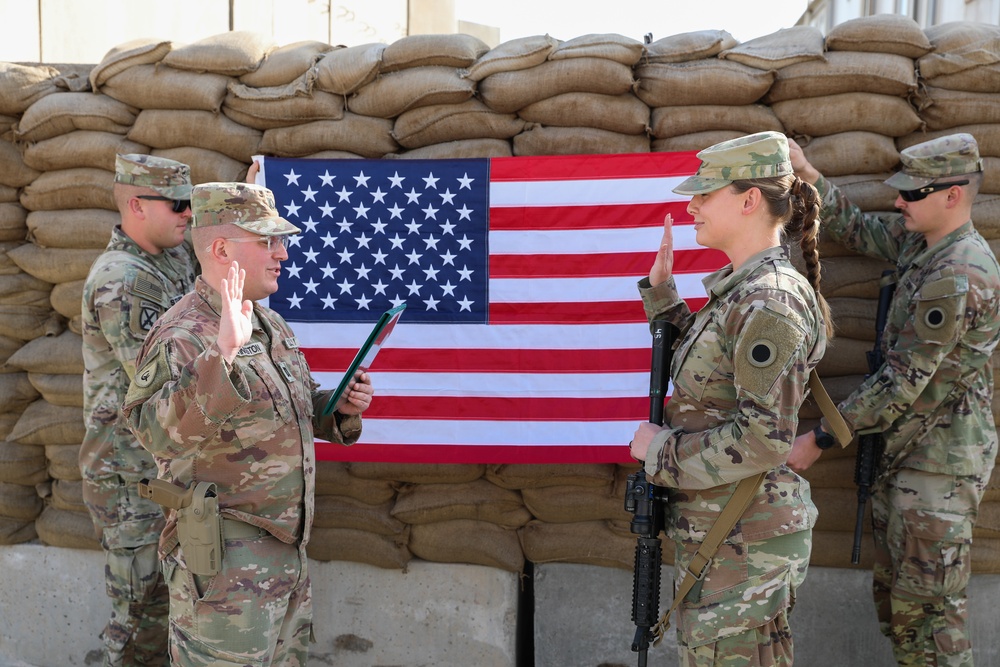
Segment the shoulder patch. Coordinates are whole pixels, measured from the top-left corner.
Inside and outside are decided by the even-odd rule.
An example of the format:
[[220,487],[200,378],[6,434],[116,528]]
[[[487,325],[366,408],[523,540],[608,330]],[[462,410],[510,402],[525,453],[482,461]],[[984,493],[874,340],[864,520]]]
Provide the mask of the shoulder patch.
[[924,284],[914,299],[915,303],[914,316],[914,331],[921,341],[944,343],[951,340],[959,328],[960,322],[963,317],[969,288],[968,276],[960,274],[946,277]]
[[170,378],[170,367],[168,355],[165,343],[160,342],[152,355],[148,357],[141,367],[137,370],[126,395],[125,403],[130,404],[144,401],[158,391]]
[[163,314],[164,310],[159,302],[152,302],[134,294],[131,299],[129,319],[129,325],[132,332],[141,338],[145,337],[159,317]]
[[152,274],[146,271],[138,270],[132,282],[132,290],[135,295],[151,300],[159,304],[164,303],[164,292],[161,282]]
[[795,353],[802,344],[805,337],[802,331],[787,319],[767,309],[758,309],[751,314],[739,335],[734,358],[735,383],[740,388],[749,393],[764,405],[772,405],[777,397],[772,395],[772,390],[780,375],[785,372]]

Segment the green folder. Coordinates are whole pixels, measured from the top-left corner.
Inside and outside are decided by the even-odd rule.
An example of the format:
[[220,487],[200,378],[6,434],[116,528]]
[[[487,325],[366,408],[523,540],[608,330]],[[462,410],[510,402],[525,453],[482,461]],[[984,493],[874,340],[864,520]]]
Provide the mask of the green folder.
[[322,416],[328,416],[347,392],[350,385],[358,374],[367,371],[397,322],[406,306],[405,302],[383,313],[379,318],[365,342],[359,349],[335,391],[331,394],[322,412]]

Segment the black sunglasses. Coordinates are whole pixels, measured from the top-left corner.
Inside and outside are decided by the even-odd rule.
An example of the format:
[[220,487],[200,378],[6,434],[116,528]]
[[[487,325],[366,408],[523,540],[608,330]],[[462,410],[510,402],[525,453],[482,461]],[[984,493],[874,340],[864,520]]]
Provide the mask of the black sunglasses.
[[136,198],[145,200],[162,201],[170,202],[173,212],[177,213],[181,213],[190,208],[191,203],[189,199],[184,199],[178,200],[162,196],[144,195],[137,195]]
[[930,194],[934,192],[947,189],[953,186],[965,185],[969,183],[969,180],[956,181],[943,183],[933,183],[918,189],[910,190],[900,190],[899,194],[902,199],[907,202],[914,202],[919,201],[925,198]]

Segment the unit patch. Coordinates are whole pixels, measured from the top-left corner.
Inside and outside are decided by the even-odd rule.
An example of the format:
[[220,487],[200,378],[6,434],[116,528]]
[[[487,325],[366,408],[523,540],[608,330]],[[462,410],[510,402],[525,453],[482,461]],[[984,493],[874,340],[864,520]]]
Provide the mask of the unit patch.
[[764,405],[772,405],[777,397],[771,395],[774,385],[804,341],[804,335],[800,329],[787,319],[772,310],[755,310],[750,316],[737,342],[734,364],[735,379],[738,386],[752,395]]

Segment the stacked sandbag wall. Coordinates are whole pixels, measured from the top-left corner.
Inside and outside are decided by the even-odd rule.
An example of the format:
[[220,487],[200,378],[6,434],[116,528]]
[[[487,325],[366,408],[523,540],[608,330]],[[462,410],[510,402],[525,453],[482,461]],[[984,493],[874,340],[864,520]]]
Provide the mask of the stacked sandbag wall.
[[[562,42],[545,35],[512,40],[491,48],[469,35],[415,35],[390,43],[343,48],[310,41],[279,47],[257,34],[232,32],[185,46],[142,39],[116,47],[84,77],[56,87],[54,70],[0,70],[0,85],[16,87],[18,104],[0,110],[4,125],[0,277],[22,276],[0,284],[0,308],[32,308],[40,325],[0,330],[5,398],[3,454],[8,459],[33,455],[32,473],[0,481],[35,492],[30,510],[18,511],[18,531],[0,528],[0,544],[40,538],[48,544],[99,548],[79,498],[79,475],[71,465],[82,437],[79,317],[81,281],[117,218],[110,196],[114,152],[127,150],[166,156],[191,164],[195,182],[243,179],[252,155],[351,158],[446,158],[697,150],[722,140],[768,128],[797,138],[809,159],[867,211],[892,211],[896,193],[881,183],[897,166],[898,150],[940,133],[969,130],[978,137],[988,173],[974,213],[977,226],[990,241],[1000,240],[999,106],[997,27],[955,23],[923,31],[909,18],[885,15],[840,24],[825,38],[814,28],[796,27],[741,44],[723,30],[669,36],[645,45],[620,35],[588,35]],[[404,568],[410,559],[481,564],[519,572],[525,563],[569,562],[632,568],[635,541],[623,506],[625,478],[635,467],[616,465],[415,465],[325,461],[318,464],[317,511],[310,555],[316,559],[360,561],[387,568]],[[833,308],[839,336],[819,369],[834,399],[846,397],[866,374],[865,352],[872,348],[878,277],[885,263],[852,254],[824,238],[823,286]],[[808,474],[820,512],[813,563],[848,567],[856,504],[852,448],[827,453]],[[1000,572],[1000,484],[993,482],[983,505],[973,550],[976,572]],[[9,303],[20,281],[32,284],[39,296],[30,304]],[[802,412],[802,431],[815,425],[820,412],[809,402]]]

